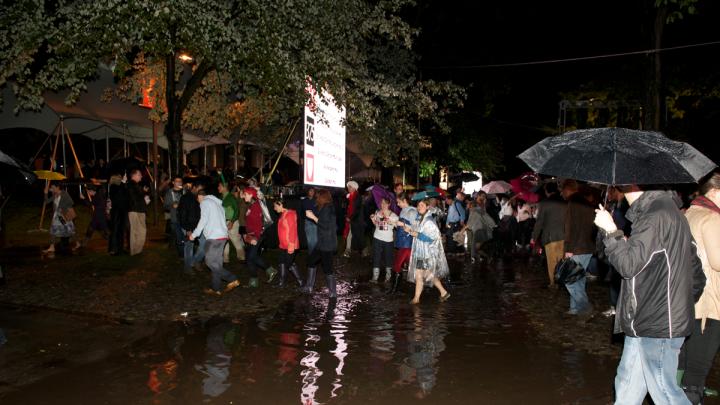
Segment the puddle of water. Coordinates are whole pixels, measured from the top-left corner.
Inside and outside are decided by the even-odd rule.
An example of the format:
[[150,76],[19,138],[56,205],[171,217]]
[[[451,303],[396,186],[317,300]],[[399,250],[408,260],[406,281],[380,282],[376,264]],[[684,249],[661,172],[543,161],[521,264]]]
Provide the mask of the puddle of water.
[[202,323],[165,325],[151,338],[127,353],[119,353],[102,362],[80,367],[46,379],[1,398],[3,403],[43,404],[51,402],[58,404],[98,403],[111,404],[235,404],[239,403],[314,404],[339,403],[405,404],[424,400],[429,403],[556,404],[602,404],[610,402],[616,361],[537,342],[522,317],[515,312],[507,296],[514,291],[515,276],[511,269],[494,271],[488,270],[465,276],[463,283],[453,287],[451,300],[442,304],[437,301],[437,291],[427,291],[420,306],[410,306],[406,295],[389,297],[384,294],[384,286],[342,281],[338,287],[340,298],[334,305],[328,303],[323,294],[286,303],[275,313],[244,322],[216,319]]

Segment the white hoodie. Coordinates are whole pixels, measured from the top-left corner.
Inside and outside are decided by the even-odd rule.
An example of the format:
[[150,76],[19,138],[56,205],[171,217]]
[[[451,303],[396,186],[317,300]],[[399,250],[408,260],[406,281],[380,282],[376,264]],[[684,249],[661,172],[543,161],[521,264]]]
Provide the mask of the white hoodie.
[[228,231],[224,211],[221,200],[212,195],[207,195],[200,204],[201,216],[197,226],[192,235],[196,238],[203,234],[208,240],[224,239],[228,239]]

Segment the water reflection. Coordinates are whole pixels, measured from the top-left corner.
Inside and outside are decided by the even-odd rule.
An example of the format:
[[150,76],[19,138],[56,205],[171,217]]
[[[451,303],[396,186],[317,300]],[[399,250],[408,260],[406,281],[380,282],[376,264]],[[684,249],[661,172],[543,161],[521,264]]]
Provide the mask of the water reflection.
[[423,309],[416,305],[413,309],[413,329],[407,333],[407,348],[408,354],[398,369],[401,376],[401,382],[412,382],[413,375],[419,389],[414,395],[420,399],[430,394],[437,381],[437,376],[439,356],[446,348],[444,339],[448,332],[445,322],[446,305],[440,305],[433,309],[430,314],[423,316]]
[[230,372],[230,367],[233,357],[230,348],[235,342],[238,335],[236,326],[230,322],[225,322],[213,326],[209,328],[206,339],[206,346],[205,361],[201,364],[196,364],[195,369],[204,375],[202,382],[202,393],[207,396],[213,397],[217,397],[224,393],[231,385],[228,379]]
[[[328,302],[323,317],[309,317],[303,326],[303,330],[306,334],[304,356],[300,363],[303,368],[300,373],[302,377],[301,398],[301,403],[305,405],[311,405],[319,403],[316,397],[321,385],[320,379],[325,374],[321,369],[330,370],[330,367],[321,367],[317,364],[322,360],[321,351],[333,356],[332,363],[334,365],[334,375],[329,387],[330,391],[329,395],[330,399],[338,397],[343,386],[342,379],[345,360],[348,354],[348,345],[345,340],[345,335],[348,329],[347,323],[349,322],[348,316],[355,304],[351,299],[339,301],[335,299]],[[330,356],[324,357],[329,360]]]

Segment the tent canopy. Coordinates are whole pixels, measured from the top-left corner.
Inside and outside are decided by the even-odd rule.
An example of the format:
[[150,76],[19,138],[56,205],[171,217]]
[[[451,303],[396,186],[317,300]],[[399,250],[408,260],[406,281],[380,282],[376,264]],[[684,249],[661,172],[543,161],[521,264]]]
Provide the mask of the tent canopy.
[[[105,89],[115,87],[113,73],[106,67],[101,65],[98,70],[98,79],[87,83],[87,92],[83,93],[75,104],[70,106],[65,104],[66,92],[57,93],[49,92],[44,94],[45,104],[40,111],[20,111],[17,115],[13,111],[16,105],[16,98],[10,86],[3,88],[3,107],[0,113],[0,129],[15,128],[34,128],[49,134],[55,131],[61,120],[65,128],[72,134],[80,134],[95,140],[110,138],[120,138],[132,143],[152,142],[152,123],[148,117],[148,110],[137,105],[114,99],[109,102],[100,101]],[[228,140],[218,136],[208,136],[198,131],[183,131],[183,147],[186,153],[206,145],[228,144]],[[168,149],[168,142],[163,132],[164,124],[158,124],[158,146]]]

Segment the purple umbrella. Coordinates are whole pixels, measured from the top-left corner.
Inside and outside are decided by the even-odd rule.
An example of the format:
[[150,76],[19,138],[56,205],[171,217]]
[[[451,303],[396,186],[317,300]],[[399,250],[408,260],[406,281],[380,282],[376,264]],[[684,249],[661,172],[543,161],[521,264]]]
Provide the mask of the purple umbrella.
[[370,189],[377,207],[380,209],[381,205],[381,201],[384,197],[390,200],[390,210],[395,213],[399,215],[400,211],[401,211],[397,204],[396,197],[394,193],[390,191],[382,185],[376,184],[372,186],[371,185]]

